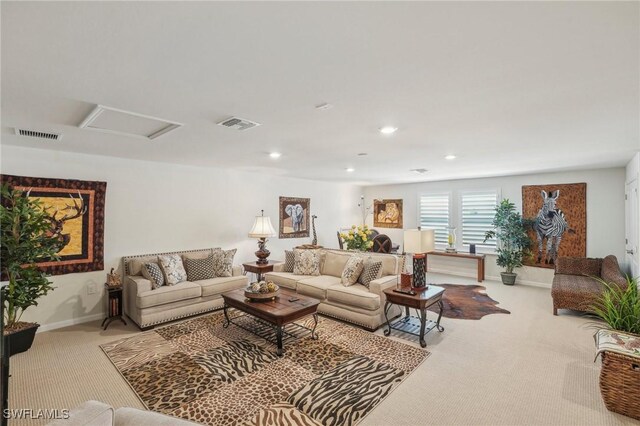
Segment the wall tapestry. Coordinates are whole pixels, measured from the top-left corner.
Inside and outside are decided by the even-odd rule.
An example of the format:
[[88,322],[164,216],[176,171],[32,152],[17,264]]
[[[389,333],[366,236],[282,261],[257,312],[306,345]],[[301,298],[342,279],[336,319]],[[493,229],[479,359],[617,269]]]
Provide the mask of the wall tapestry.
[[29,191],[29,198],[39,199],[44,203],[44,207],[52,216],[50,232],[62,240],[63,246],[59,252],[60,260],[51,262],[46,261],[38,264],[43,270],[52,275],[60,275],[70,273],[104,270],[104,211],[106,187],[106,182],[16,176],[10,175],[0,175],[0,182],[24,191]]
[[529,232],[532,242],[531,248],[533,256],[525,261],[525,265],[548,268],[553,268],[557,257],[564,256],[586,257],[586,183],[577,183],[573,184],[539,185],[522,186],[523,217],[532,221],[533,225]]
[[403,228],[403,199],[389,199],[387,200],[374,200],[373,213],[373,219],[374,227],[385,228]]
[[300,238],[309,237],[309,222],[310,198],[279,197],[279,238]]

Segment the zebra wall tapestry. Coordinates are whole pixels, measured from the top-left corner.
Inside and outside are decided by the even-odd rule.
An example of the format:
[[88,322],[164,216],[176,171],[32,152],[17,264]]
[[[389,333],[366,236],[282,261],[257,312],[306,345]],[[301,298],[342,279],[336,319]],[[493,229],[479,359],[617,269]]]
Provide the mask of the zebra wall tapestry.
[[71,273],[104,270],[104,230],[106,182],[4,175],[0,175],[0,183],[5,184],[26,192],[30,198],[39,199],[43,202],[44,209],[50,213],[51,226],[49,233],[61,241],[61,248],[58,254],[61,260],[56,262],[46,261],[38,263],[39,267],[52,275],[59,275]]
[[533,256],[525,261],[525,265],[547,268],[554,268],[557,258],[564,256],[586,257],[586,183],[576,183],[574,184],[539,185],[523,186],[522,193],[523,217],[530,220],[532,224],[529,234],[532,240],[532,248]]

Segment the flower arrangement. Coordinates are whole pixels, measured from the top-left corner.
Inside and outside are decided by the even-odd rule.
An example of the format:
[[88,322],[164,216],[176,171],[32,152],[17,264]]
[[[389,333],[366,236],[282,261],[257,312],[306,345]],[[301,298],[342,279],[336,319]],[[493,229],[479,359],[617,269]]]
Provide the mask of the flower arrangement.
[[342,238],[346,245],[347,250],[355,250],[366,251],[370,249],[373,245],[373,241],[369,237],[372,232],[367,225],[360,226],[352,225],[351,229],[347,232],[339,234],[341,238]]

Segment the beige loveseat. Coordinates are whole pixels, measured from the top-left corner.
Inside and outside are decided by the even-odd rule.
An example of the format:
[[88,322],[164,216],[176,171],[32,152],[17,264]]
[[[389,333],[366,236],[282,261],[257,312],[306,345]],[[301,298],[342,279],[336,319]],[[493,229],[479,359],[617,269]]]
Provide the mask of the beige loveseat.
[[144,263],[156,261],[159,255],[178,254],[183,258],[205,258],[212,253],[212,249],[203,249],[199,250],[129,256],[123,258],[124,279],[123,284],[124,308],[125,314],[142,329],[150,328],[158,324],[221,308],[223,304],[221,293],[244,287],[248,284],[248,278],[242,274],[242,266],[233,266],[233,277],[221,277],[191,282],[187,281],[171,286],[163,286],[156,289],[151,289],[151,282],[142,276],[141,269]]
[[[296,275],[290,272],[283,272],[284,264],[274,264],[274,271],[266,274],[266,279],[272,281],[281,286],[320,300],[318,312],[324,315],[347,321],[373,331],[385,322],[384,305],[386,300],[383,290],[397,286],[397,274],[403,270],[404,264],[403,256],[390,254],[366,253],[360,255],[382,261],[382,277],[371,281],[369,288],[361,284],[357,284],[346,287],[341,282],[341,275],[347,261],[355,253],[348,251],[323,249],[321,259],[320,276]],[[400,314],[399,308],[394,305],[389,312],[389,319]]]
[[198,426],[198,424],[174,417],[172,417],[151,411],[147,411],[129,407],[123,407],[116,409],[100,401],[90,400],[71,410],[68,414],[67,418],[56,420],[47,424],[47,426]]

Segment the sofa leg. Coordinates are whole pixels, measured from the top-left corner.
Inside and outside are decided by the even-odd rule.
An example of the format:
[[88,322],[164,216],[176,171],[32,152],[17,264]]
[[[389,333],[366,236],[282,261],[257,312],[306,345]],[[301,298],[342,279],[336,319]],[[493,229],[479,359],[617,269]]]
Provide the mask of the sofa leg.
[[556,316],[557,316],[557,309],[555,306],[553,309],[553,315]]

